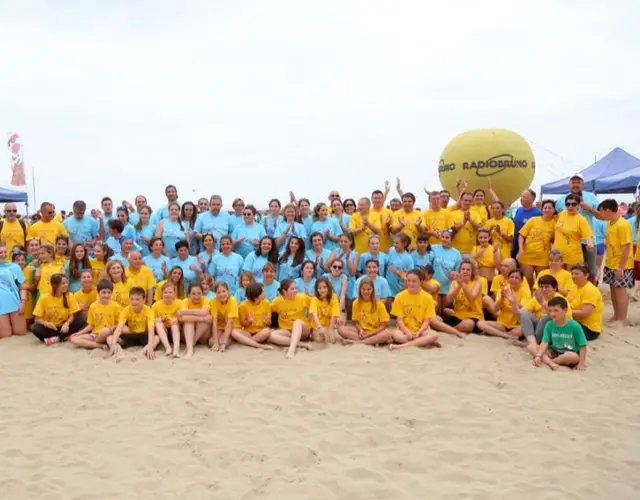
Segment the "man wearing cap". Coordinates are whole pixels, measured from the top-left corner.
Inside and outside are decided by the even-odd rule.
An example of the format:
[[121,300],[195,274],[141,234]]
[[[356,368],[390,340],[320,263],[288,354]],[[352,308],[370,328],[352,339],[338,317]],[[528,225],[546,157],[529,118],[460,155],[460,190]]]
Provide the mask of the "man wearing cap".
[[[595,235],[595,223],[594,218],[604,220],[597,209],[599,203],[595,194],[587,191],[583,191],[584,183],[584,178],[579,172],[570,177],[569,184],[570,193],[580,196],[582,200],[580,204],[580,208],[579,212],[587,221]],[[596,257],[597,253],[595,247],[591,250],[588,250],[583,240],[582,247],[584,260],[588,267],[591,278],[594,281],[597,273]],[[556,208],[557,212],[565,211],[565,197],[563,196],[556,201]]]

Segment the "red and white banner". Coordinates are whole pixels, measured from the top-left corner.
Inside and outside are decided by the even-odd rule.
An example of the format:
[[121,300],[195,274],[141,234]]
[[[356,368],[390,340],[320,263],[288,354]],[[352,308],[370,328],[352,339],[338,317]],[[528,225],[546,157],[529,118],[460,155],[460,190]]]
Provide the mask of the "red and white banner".
[[11,182],[11,186],[22,187],[26,186],[26,178],[22,142],[21,137],[16,133],[12,133],[9,138],[7,144],[11,158],[11,167],[12,171]]

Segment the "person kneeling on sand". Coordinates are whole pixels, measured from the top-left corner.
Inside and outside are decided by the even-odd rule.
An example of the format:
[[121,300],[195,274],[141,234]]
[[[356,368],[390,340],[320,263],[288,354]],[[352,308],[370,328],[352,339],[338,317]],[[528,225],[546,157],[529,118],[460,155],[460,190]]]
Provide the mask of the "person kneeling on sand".
[[430,328],[430,319],[436,316],[435,305],[432,296],[422,289],[420,271],[412,270],[406,273],[406,288],[395,297],[392,307],[391,314],[397,318],[397,329],[393,334],[393,339],[398,345],[390,345],[390,349],[395,349],[412,346],[419,347],[441,347],[438,341],[439,333]]
[[69,342],[77,347],[89,349],[100,349],[106,347],[106,340],[114,331],[119,321],[120,314],[122,310],[121,306],[111,299],[113,291],[113,283],[108,280],[102,280],[97,284],[98,296],[98,300],[89,306],[87,317],[87,326],[80,331],[69,338]]
[[538,367],[543,363],[549,366],[552,370],[556,370],[559,366],[567,366],[581,371],[585,369],[587,350],[587,340],[582,328],[578,322],[568,317],[568,302],[562,297],[553,297],[548,304],[548,309],[551,319],[545,327],[542,342],[534,356],[533,365]]

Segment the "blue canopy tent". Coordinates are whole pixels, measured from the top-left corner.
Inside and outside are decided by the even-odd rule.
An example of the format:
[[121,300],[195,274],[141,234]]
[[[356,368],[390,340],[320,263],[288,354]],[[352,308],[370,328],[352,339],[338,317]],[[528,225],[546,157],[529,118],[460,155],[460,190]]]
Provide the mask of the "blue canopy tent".
[[21,202],[28,203],[28,197],[26,192],[16,191],[10,189],[2,188],[0,186],[0,202]]
[[[638,177],[640,170],[640,160],[617,146],[608,154],[590,166],[580,172],[584,179],[584,190],[599,193],[634,193],[638,184]],[[560,180],[543,185],[541,191],[545,194],[566,194],[568,190],[568,183],[571,177],[566,177]]]

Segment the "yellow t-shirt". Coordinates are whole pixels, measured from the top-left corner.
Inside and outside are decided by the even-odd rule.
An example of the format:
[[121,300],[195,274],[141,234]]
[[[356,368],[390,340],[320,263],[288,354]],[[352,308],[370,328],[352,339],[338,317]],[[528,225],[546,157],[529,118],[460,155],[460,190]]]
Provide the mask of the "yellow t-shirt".
[[69,293],[67,296],[67,307],[64,306],[64,301],[62,296],[58,297],[48,294],[41,295],[35,307],[33,314],[37,317],[44,321],[53,323],[59,328],[69,319],[71,315],[77,313],[80,309],[73,295]]
[[[508,279],[499,273],[492,281],[491,286],[491,291],[497,298],[498,294],[501,290],[502,284],[503,281],[507,281],[508,286]],[[531,290],[528,281],[523,278],[521,287],[525,288],[531,297]]]
[[40,239],[41,243],[48,243],[55,247],[55,241],[57,236],[62,235],[68,236],[68,232],[61,222],[54,220],[47,222],[40,220],[29,227],[27,234],[27,239],[38,238]]
[[128,306],[129,304],[129,296],[132,285],[131,281],[127,279],[126,283],[121,281],[113,284],[114,287],[112,295],[112,301],[116,302],[123,307]]
[[183,301],[175,299],[170,303],[166,303],[162,300],[153,304],[152,309],[155,318],[162,321],[165,327],[169,327],[172,320],[177,318],[178,313],[183,307]]
[[593,233],[586,219],[581,214],[570,215],[565,210],[559,214],[555,229],[555,235],[553,248],[561,252],[563,257],[563,264],[574,265],[584,261],[581,244],[581,239],[593,238]]
[[487,222],[489,218],[489,214],[486,205],[472,205],[469,210],[473,220],[478,221],[485,227]]
[[239,325],[239,317],[238,306],[236,298],[230,295],[227,302],[223,304],[216,296],[210,303],[211,316],[217,323],[218,330],[224,330],[228,320],[233,319],[233,327],[237,328]]
[[87,324],[92,327],[93,331],[97,332],[106,328],[115,328],[118,324],[122,309],[120,305],[112,301],[107,304],[102,304],[99,302],[93,302],[89,308],[87,319]]
[[552,245],[551,242],[555,232],[556,218],[547,221],[541,216],[537,216],[528,220],[521,229],[519,234],[525,238],[524,247],[522,250],[522,255],[519,260],[520,263],[532,266],[547,266],[549,254]]
[[[524,309],[530,312],[535,315],[537,319],[540,319],[547,315],[547,313],[540,303],[534,296],[529,299],[524,301],[523,305]],[[572,317],[571,313],[571,309],[569,305],[567,314],[570,319]],[[565,298],[559,293],[555,293],[553,298],[558,297]]]
[[202,297],[199,303],[194,303],[190,297],[182,301],[182,310],[193,310],[210,309],[210,301],[206,297]]
[[131,282],[131,286],[134,287],[134,286],[143,288],[145,292],[149,293],[151,289],[156,286],[156,281],[152,271],[149,267],[144,265],[136,272],[135,272],[129,268],[127,271],[127,282]]
[[393,214],[390,210],[384,207],[378,210],[371,206],[369,217],[372,224],[381,227],[380,242],[380,252],[387,252],[391,247],[391,238],[389,225],[387,223],[387,219]]
[[392,221],[391,225],[392,227],[400,225],[400,220],[404,218],[405,224],[401,231],[409,237],[411,241],[411,246],[415,248],[418,234],[418,229],[416,225],[416,221],[421,220],[422,216],[421,212],[417,210],[412,211],[407,213],[404,209],[396,211],[392,216]]
[[[495,261],[494,250],[493,246],[489,245],[483,249],[483,248],[477,245],[472,248],[471,253],[472,257],[476,260],[478,267],[482,267],[495,268]],[[482,249],[482,253],[478,256],[475,255],[481,251]]]
[[155,319],[154,313],[150,307],[144,304],[139,312],[135,312],[130,305],[123,308],[119,318],[119,325],[125,325],[129,328],[129,332],[135,334],[144,334],[148,333],[149,329],[153,327]]
[[432,299],[437,300],[441,284],[436,279],[432,278],[428,280],[425,280],[422,284],[423,289],[429,293],[426,289],[426,286],[429,286],[436,287],[436,292],[429,294],[434,298]]
[[52,293],[51,281],[51,277],[55,274],[65,274],[64,265],[58,262],[54,262],[41,264],[39,268],[40,276],[40,280],[38,286],[38,290],[41,295],[48,294]]
[[[445,229],[449,228],[453,225],[451,222],[451,213],[445,209],[437,209],[439,210],[428,209],[423,213],[422,218],[423,222],[422,223],[423,228],[428,232],[441,232]],[[429,236],[429,244],[440,244],[441,242],[437,237]]]
[[[240,326],[242,328],[247,332],[253,335],[259,332],[263,329],[267,327],[266,319],[271,317],[271,306],[268,300],[263,299],[257,304],[248,300],[244,300],[240,305],[238,310]],[[249,315],[253,315],[252,321],[249,325]]]
[[579,320],[582,324],[591,330],[598,333],[602,332],[603,320],[603,309],[604,305],[601,293],[596,286],[589,282],[581,287],[575,286],[569,295],[568,300],[571,307],[574,310],[580,309],[584,304],[594,305],[594,309],[590,315],[584,320]]
[[80,307],[84,305],[88,308],[97,300],[97,289],[93,288],[86,294],[83,289],[79,290],[73,294]]
[[305,294],[298,294],[292,299],[286,299],[280,295],[273,300],[271,305],[272,311],[278,314],[278,324],[280,329],[291,330],[295,321],[300,320],[309,325],[309,321],[306,312],[310,304],[310,298]]
[[364,332],[369,333],[375,331],[381,324],[390,322],[390,318],[383,301],[377,299],[375,310],[372,302],[365,302],[360,299],[356,299],[352,305],[352,317],[355,322],[357,322]]
[[[31,291],[27,291],[27,300],[25,304],[24,315],[26,319],[32,319],[35,306],[35,293]],[[23,272],[25,280],[25,285],[30,286],[30,287],[34,285],[35,273],[35,269],[32,265],[28,265],[23,268]]]
[[104,261],[99,261],[95,259],[90,259],[90,267],[91,267],[94,284],[98,285],[97,284],[104,269],[105,265]]
[[[512,329],[518,326],[520,323],[519,315],[517,316],[513,313],[510,299],[505,298],[503,305],[498,314],[497,321],[507,328]],[[518,304],[522,305],[531,298],[531,293],[527,286],[525,289],[524,280],[522,284],[515,294]],[[502,293],[500,289],[496,296],[496,302],[500,300]]]
[[[9,253],[14,247],[19,246],[26,248],[25,233],[22,226],[18,220],[11,222],[5,220],[2,224],[2,229],[0,232],[0,241],[5,242]],[[29,228],[25,221],[25,225],[28,231]]]
[[411,293],[407,290],[403,290],[395,297],[392,307],[391,314],[402,320],[407,328],[414,333],[418,331],[426,319],[436,316],[434,301],[430,294],[421,289],[418,293]]
[[477,276],[475,279],[481,283],[481,292],[482,296],[487,296],[489,293],[489,288],[488,281],[485,277],[481,276]]
[[542,276],[549,275],[553,276],[558,283],[559,290],[564,290],[571,291],[575,286],[573,281],[571,272],[565,269],[560,269],[558,272],[554,273],[549,269],[543,269],[537,276],[536,281],[534,285],[534,290],[539,287],[539,280]]
[[622,254],[623,245],[629,245],[629,252],[624,267],[626,269],[633,269],[634,263],[632,232],[631,224],[624,217],[619,217],[616,221],[610,222],[607,226],[607,231],[605,240],[606,244],[606,254],[605,267],[616,270],[619,267]]
[[[473,302],[470,302],[464,292],[464,290],[460,290],[456,296],[453,304],[454,316],[460,319],[473,319],[480,320],[484,317],[483,312],[482,299],[483,297],[482,282],[480,282],[481,288],[480,292]],[[466,285],[467,289],[471,292],[478,282],[478,279],[470,282]],[[462,284],[454,280],[452,286],[461,288]]]
[[[500,251],[502,259],[510,258],[511,256],[512,243],[503,238],[502,235],[514,236],[515,226],[513,221],[507,217],[502,217],[501,219],[489,218],[483,226],[489,229],[493,242],[500,242]],[[496,232],[496,227],[500,227],[500,233]]]
[[[163,280],[159,282],[158,282],[156,286],[155,285],[154,300],[155,302],[162,301],[162,291],[163,285],[169,280]],[[180,294],[177,285],[174,284],[174,288],[176,296],[176,298],[182,300],[183,298],[184,297],[180,297]]]
[[[368,243],[370,236],[376,234],[369,228],[364,226],[362,220],[362,216],[360,212],[355,212],[351,217],[349,224],[349,229],[359,229],[364,227],[364,231],[355,234],[355,250],[360,254],[368,251]],[[378,214],[370,213],[368,217],[370,224],[380,229],[381,236],[385,225],[382,217]]]
[[[309,308],[309,315],[316,314],[321,325],[326,328],[330,326],[331,320],[333,318],[338,318],[340,315],[340,309],[338,300],[335,293],[333,293],[329,302],[320,299],[315,296],[311,298]],[[315,323],[311,322],[312,325],[315,329]]]
[[[469,254],[476,243],[477,231],[470,222],[466,222],[455,234],[452,242],[452,246],[464,254]],[[454,226],[461,223],[464,218],[464,212],[461,210],[450,211],[451,217],[451,225]],[[481,223],[481,218],[472,211],[470,209],[470,216],[473,221],[477,223]]]

